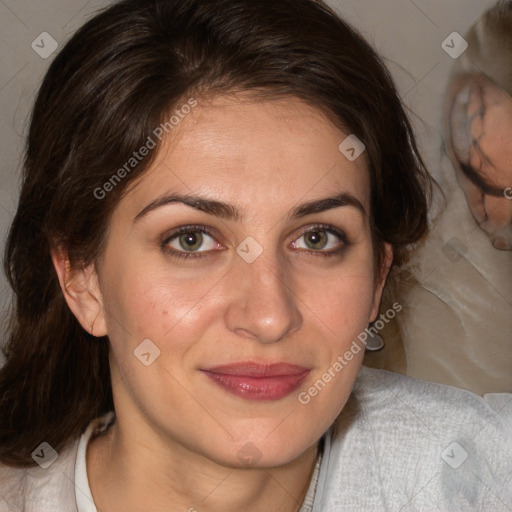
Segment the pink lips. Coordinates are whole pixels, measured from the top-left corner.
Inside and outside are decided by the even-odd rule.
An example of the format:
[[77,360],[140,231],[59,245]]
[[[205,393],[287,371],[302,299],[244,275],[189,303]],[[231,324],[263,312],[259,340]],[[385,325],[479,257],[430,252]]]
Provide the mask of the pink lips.
[[297,389],[310,372],[309,368],[284,363],[264,364],[253,362],[243,362],[220,366],[201,371],[216,383],[229,392],[242,398],[255,401],[267,401],[278,400],[288,395]]

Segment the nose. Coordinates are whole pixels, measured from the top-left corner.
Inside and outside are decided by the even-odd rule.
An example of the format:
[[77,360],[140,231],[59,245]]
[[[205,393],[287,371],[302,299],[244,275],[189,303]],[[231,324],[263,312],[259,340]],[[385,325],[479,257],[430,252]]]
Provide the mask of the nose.
[[299,329],[303,321],[303,317],[297,306],[299,301],[293,290],[294,286],[293,280],[282,267],[286,263],[280,263],[275,255],[271,255],[269,251],[265,251],[254,262],[248,263],[241,258],[236,261],[235,266],[229,276],[230,297],[225,316],[225,321],[228,329],[238,335],[266,344],[278,342],[291,333]]

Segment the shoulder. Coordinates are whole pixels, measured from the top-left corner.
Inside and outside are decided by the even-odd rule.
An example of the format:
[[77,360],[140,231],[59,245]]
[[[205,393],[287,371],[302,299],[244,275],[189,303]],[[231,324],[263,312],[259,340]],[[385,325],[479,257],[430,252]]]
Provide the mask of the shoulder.
[[493,400],[487,400],[469,391],[454,387],[416,379],[392,372],[362,367],[353,391],[359,403],[365,410],[367,416],[381,420],[398,413],[406,418],[414,418],[418,419],[424,417],[427,422],[448,428],[452,427],[458,429],[466,425],[468,420],[499,425],[503,428],[508,424],[508,420],[512,415],[511,408],[504,405],[512,403],[512,394],[506,393],[492,395]]
[[[404,510],[488,510],[509,510],[512,506],[512,440],[510,419],[512,415],[512,394],[499,394],[496,400],[488,401],[468,391],[452,387],[418,380],[390,372],[363,367],[354,387],[352,396],[333,427],[330,438],[328,460],[324,468],[326,473],[324,498],[330,500],[324,510],[335,510],[334,506],[364,506],[366,511],[388,509],[390,504]],[[343,494],[336,492],[335,488],[344,488]]]
[[487,459],[495,458],[494,463],[500,462],[499,452],[512,454],[512,394],[505,393],[492,395],[487,400],[469,391],[449,386],[419,380],[391,372],[363,367],[354,387],[353,393],[359,414],[357,423],[372,431],[376,441],[415,449],[418,454],[421,449],[433,455],[433,450],[442,449],[440,458],[448,458],[453,450],[462,457],[469,458],[472,453],[474,458]]
[[85,453],[89,439],[103,432],[115,421],[115,415],[112,411],[91,421],[82,435],[67,443],[65,447],[57,453],[48,445],[42,444],[34,454],[34,459],[37,464],[29,468],[16,468],[0,464],[0,512],[22,511],[27,512],[54,512],[64,510],[68,512],[77,512],[77,500],[82,502],[90,491],[88,485],[86,470]]
[[48,457],[48,447],[43,447],[41,452],[41,465],[27,468],[15,468],[0,463],[0,512],[9,512],[21,510],[25,512],[42,512],[60,510],[67,510],[72,511],[75,503],[74,474],[78,440],[67,444],[57,455],[56,460],[54,454]]

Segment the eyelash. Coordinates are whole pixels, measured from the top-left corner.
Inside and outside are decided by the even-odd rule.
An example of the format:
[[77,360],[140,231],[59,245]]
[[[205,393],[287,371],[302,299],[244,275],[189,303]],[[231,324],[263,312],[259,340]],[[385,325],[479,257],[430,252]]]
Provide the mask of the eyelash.
[[[197,225],[191,225],[178,228],[171,233],[162,241],[161,246],[162,250],[175,258],[202,258],[209,257],[203,254],[210,251],[192,252],[178,251],[174,249],[170,249],[166,246],[177,237],[184,233],[197,233],[206,234],[215,240],[215,235],[209,230],[203,226]],[[345,233],[330,225],[324,224],[318,224],[309,227],[301,232],[297,239],[310,232],[323,231],[334,235],[341,240],[342,244],[340,248],[330,251],[314,250],[308,251],[301,249],[304,252],[325,257],[330,257],[342,254],[350,243]]]

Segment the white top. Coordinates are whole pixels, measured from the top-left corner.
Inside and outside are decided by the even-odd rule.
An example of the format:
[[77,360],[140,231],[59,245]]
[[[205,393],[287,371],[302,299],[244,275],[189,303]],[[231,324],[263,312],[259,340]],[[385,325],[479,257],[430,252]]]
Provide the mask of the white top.
[[[363,367],[356,382],[352,396],[337,421],[325,435],[323,455],[319,459],[300,512],[381,511],[421,512],[428,511],[512,511],[512,394],[501,393],[486,395],[483,399],[469,392],[455,388],[421,381],[390,372]],[[0,464],[0,512],[97,512],[90,490],[86,470],[86,447],[91,436],[105,430],[115,419],[113,412],[91,422],[86,431],[59,453],[58,458],[47,468],[14,469]]]

